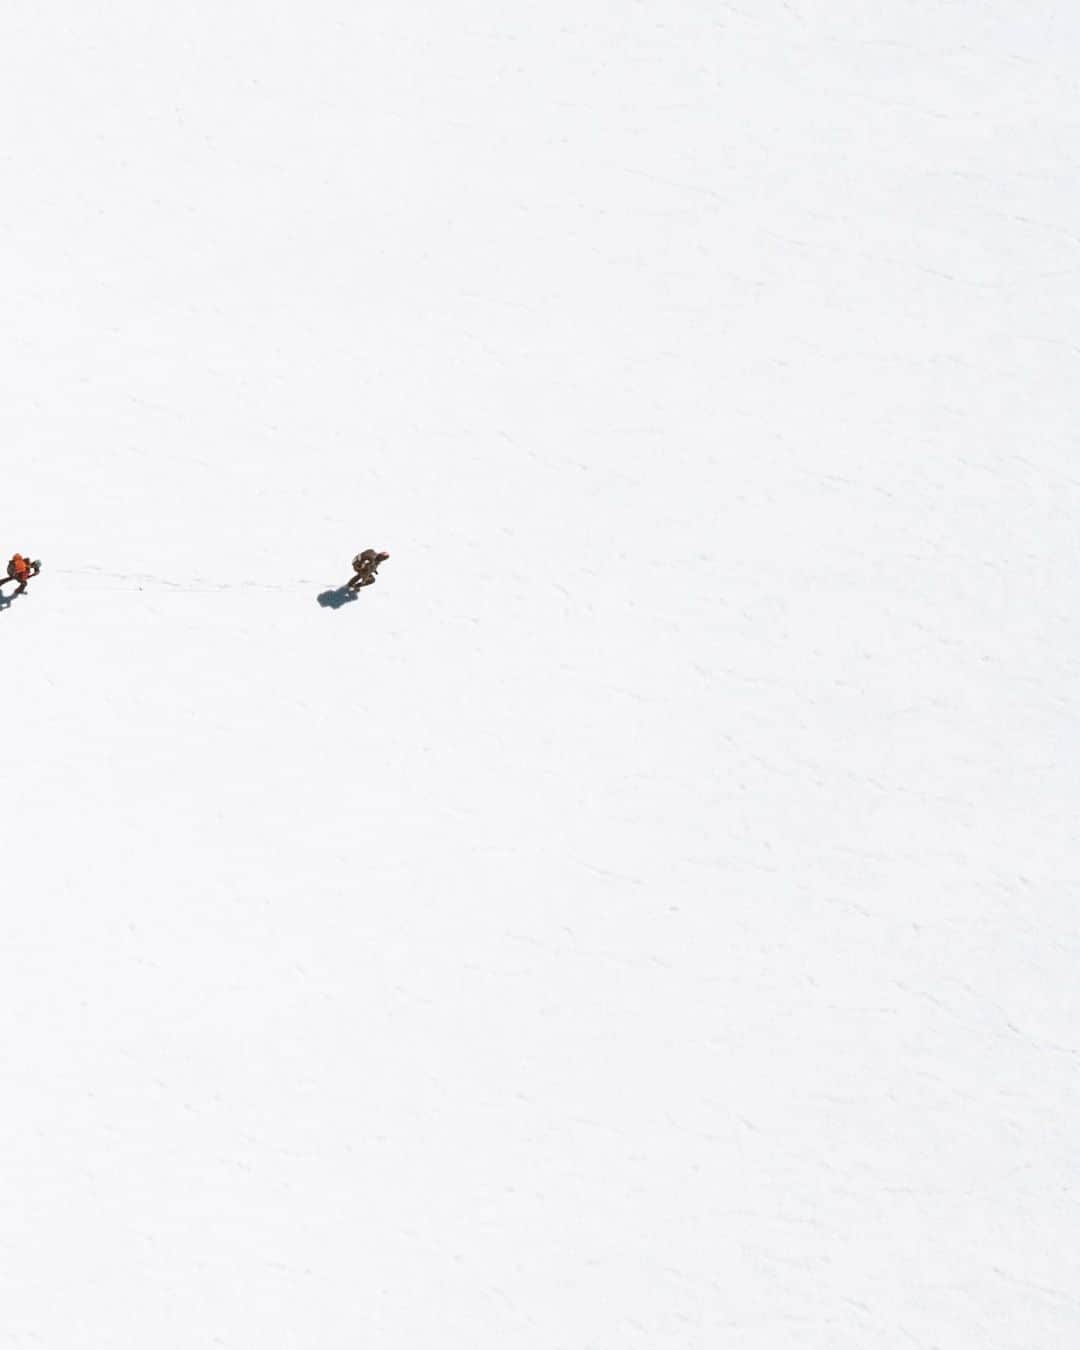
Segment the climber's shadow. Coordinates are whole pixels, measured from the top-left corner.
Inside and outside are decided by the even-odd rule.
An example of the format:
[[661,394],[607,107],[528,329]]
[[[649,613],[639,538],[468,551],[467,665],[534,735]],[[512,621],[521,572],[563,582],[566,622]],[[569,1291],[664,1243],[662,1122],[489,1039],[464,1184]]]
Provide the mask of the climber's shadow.
[[350,589],[348,585],[344,585],[338,588],[324,591],[317,596],[317,603],[322,607],[336,610],[358,599],[358,592]]

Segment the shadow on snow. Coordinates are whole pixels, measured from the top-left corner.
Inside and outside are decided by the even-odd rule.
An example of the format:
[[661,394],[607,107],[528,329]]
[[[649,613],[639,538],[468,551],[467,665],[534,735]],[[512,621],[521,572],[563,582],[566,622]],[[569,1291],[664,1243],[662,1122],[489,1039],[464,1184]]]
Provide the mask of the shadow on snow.
[[321,592],[316,598],[319,605],[325,608],[338,609],[358,599],[358,592],[351,590],[345,585],[336,589],[332,589]]

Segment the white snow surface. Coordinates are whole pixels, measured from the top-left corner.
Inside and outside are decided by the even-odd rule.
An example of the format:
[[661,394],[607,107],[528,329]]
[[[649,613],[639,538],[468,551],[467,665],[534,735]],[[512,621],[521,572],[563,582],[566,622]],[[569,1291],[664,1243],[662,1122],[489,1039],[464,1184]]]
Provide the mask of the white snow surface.
[[[1059,0],[572,0],[502,3],[6,0],[0,15],[0,432],[4,449],[0,549],[43,558],[43,574],[0,613],[5,688],[0,928],[0,1345],[40,1350],[427,1350],[1074,1350],[1080,1343],[1077,619],[1080,10]],[[337,611],[315,603],[365,545],[391,550],[377,584]]]

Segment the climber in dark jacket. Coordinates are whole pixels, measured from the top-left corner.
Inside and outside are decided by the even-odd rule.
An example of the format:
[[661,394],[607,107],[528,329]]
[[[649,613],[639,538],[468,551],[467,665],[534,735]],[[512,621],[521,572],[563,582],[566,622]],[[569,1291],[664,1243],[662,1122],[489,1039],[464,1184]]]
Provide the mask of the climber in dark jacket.
[[386,561],[390,556],[388,552],[378,552],[373,549],[367,548],[353,559],[353,566],[355,574],[348,584],[348,589],[354,591],[375,582],[377,570],[380,564]]

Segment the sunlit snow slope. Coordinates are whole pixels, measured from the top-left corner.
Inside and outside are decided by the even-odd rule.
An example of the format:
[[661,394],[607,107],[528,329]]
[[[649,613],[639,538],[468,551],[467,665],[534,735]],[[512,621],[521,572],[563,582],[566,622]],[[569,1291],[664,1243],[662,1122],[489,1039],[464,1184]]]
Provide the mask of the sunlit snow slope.
[[[0,11],[0,550],[43,558],[43,575],[0,613],[4,816],[0,861],[0,1345],[41,1350],[783,1350],[1074,1350],[1080,1343],[1077,618],[1080,17],[1066,0],[693,0],[496,2],[7,0]],[[392,552],[377,585],[337,611],[315,603],[368,544]]]

